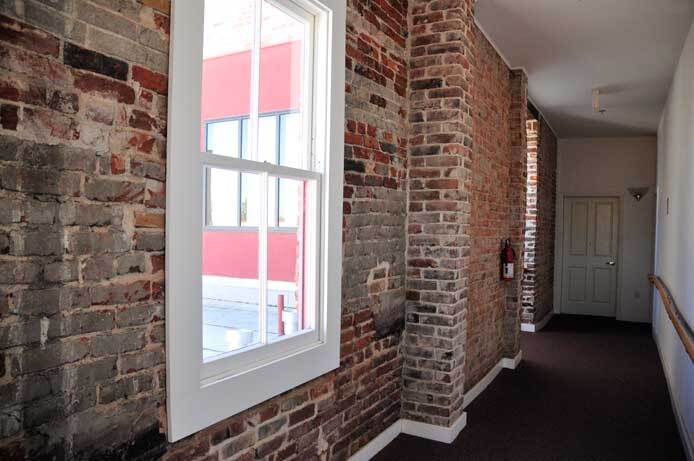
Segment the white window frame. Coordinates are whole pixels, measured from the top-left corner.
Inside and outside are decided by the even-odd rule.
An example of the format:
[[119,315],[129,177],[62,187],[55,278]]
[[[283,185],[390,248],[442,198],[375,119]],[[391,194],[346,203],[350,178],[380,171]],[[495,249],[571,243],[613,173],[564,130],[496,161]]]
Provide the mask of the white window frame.
[[317,282],[318,300],[316,326],[308,335],[299,335],[277,343],[284,345],[280,351],[245,364],[242,369],[230,368],[211,371],[202,360],[202,238],[204,218],[203,165],[211,165],[252,171],[258,168],[247,160],[200,153],[200,141],[203,27],[204,17],[203,2],[187,0],[172,0],[167,158],[166,303],[167,405],[168,440],[173,442],[333,370],[339,366],[341,287],[344,108],[345,0],[267,0],[279,7],[299,6],[314,17],[313,75],[305,80],[312,82],[312,130],[310,160],[312,171],[266,164],[266,172],[318,181],[320,201]]

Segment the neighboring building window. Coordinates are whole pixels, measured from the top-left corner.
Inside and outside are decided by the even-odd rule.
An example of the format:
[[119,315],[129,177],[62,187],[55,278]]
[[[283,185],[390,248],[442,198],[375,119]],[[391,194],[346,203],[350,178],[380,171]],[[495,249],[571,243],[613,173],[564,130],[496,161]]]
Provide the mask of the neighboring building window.
[[203,2],[173,2],[167,193],[167,353],[169,438],[172,442],[334,369],[339,365],[341,232],[344,90],[345,3],[338,0],[207,0]]
[[[206,202],[206,225],[210,228],[252,226],[257,226],[257,217],[254,211],[260,208],[257,203],[258,197],[245,193],[242,186],[244,179],[234,172],[213,172],[224,178],[207,178],[215,185],[224,184],[223,187],[212,188]],[[293,167],[300,167],[297,156],[290,153],[300,152],[302,142],[301,135],[301,112],[285,112],[287,113],[265,114],[259,116],[259,137],[261,144],[261,159],[279,165]],[[205,143],[205,150],[210,153],[237,158],[248,158],[248,116],[231,120],[204,121]],[[293,228],[298,226],[299,202],[298,191],[291,181],[277,178],[270,186],[269,196],[270,204],[268,225],[272,228]],[[237,202],[235,207],[226,206],[230,197]]]

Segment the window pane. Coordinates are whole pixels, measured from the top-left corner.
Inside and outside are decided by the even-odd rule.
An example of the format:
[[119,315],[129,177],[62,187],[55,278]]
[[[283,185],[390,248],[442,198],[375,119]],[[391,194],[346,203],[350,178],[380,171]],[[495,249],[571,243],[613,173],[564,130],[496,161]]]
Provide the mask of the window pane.
[[[204,0],[204,26],[201,115],[203,129],[206,122],[213,120],[247,117],[250,112],[251,74],[252,62],[251,58],[254,35],[255,0]],[[215,126],[211,146],[209,138],[206,148],[222,155],[238,156],[238,146],[231,150],[234,140],[230,138],[232,130],[220,127],[222,136],[217,138],[217,131]]]
[[239,173],[236,171],[225,170],[216,168],[209,168],[207,177],[208,185],[207,206],[206,210],[207,214],[207,226],[238,226],[239,212]]
[[[313,329],[315,324],[315,300],[306,293],[315,293],[315,256],[317,237],[315,233],[315,182],[297,180],[285,178],[279,178],[280,183],[285,190],[292,190],[296,201],[291,211],[293,215],[284,220],[302,224],[293,229],[278,229],[268,233],[268,294],[267,301],[269,310],[267,318],[268,339],[272,341],[287,337],[298,332]],[[270,181],[277,181],[277,178],[270,177]]]
[[239,157],[239,143],[240,139],[239,124],[238,120],[231,121],[211,122],[207,123],[206,142],[206,151],[219,155],[234,157]]
[[288,138],[284,132],[281,143],[289,141],[291,146],[283,151],[283,165],[302,167],[305,148],[302,149],[304,136],[303,121],[303,112],[308,105],[304,98],[303,89],[306,59],[304,50],[308,42],[310,28],[306,23],[284,12],[267,1],[263,0],[262,9],[263,13],[261,31],[259,100],[259,113],[282,112],[293,112],[291,131]]
[[296,168],[303,168],[301,161],[303,151],[302,130],[302,120],[301,113],[295,112],[296,113],[284,114],[281,118],[280,143],[280,165],[288,166]]
[[[203,360],[213,360],[224,355],[261,342],[259,305],[260,301],[259,260],[259,249],[260,235],[257,229],[215,230],[205,229],[203,233],[202,283],[203,327]],[[258,187],[261,183],[257,174],[243,173],[244,178],[250,179],[247,186],[250,195],[261,196]],[[237,202],[232,196],[226,202],[220,198],[220,204],[233,208]],[[210,177],[218,177],[213,168]],[[239,175],[238,171],[229,173]]]
[[259,176],[254,174],[241,173],[241,226],[257,227],[259,224],[259,215],[261,203],[260,187],[261,183]]
[[303,183],[294,180],[286,179],[279,179],[279,227],[298,227],[298,218],[300,214],[300,201],[303,187]]
[[278,155],[277,146],[277,128],[278,120],[277,116],[261,116],[259,119],[259,133],[258,135],[259,161],[266,161],[270,163],[277,164]]
[[250,158],[249,151],[249,118],[245,118],[241,120],[241,158],[248,159]]

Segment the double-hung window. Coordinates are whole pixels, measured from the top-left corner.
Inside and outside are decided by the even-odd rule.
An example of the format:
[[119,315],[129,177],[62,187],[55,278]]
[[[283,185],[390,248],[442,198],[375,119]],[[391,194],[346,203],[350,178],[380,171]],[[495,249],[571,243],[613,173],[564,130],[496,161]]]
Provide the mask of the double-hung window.
[[345,7],[343,0],[174,0],[172,4],[167,187],[166,321],[167,333],[167,401],[169,438],[172,442],[330,371],[339,365],[339,337],[340,309]]

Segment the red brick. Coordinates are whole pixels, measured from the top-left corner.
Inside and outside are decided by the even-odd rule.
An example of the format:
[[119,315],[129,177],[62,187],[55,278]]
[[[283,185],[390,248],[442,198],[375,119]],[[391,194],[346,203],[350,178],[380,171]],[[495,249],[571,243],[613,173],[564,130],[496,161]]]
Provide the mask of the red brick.
[[121,103],[132,104],[135,102],[135,93],[133,89],[125,83],[119,81],[106,78],[95,75],[82,72],[75,72],[74,79],[75,88],[87,93],[96,93],[103,97],[114,99]]
[[143,87],[163,95],[166,95],[168,91],[168,78],[167,76],[136,65],[134,65],[132,69],[132,79],[137,82]]
[[55,57],[59,55],[60,42],[58,38],[41,30],[3,15],[0,15],[0,40],[7,42],[14,46],[19,46],[38,53]]

